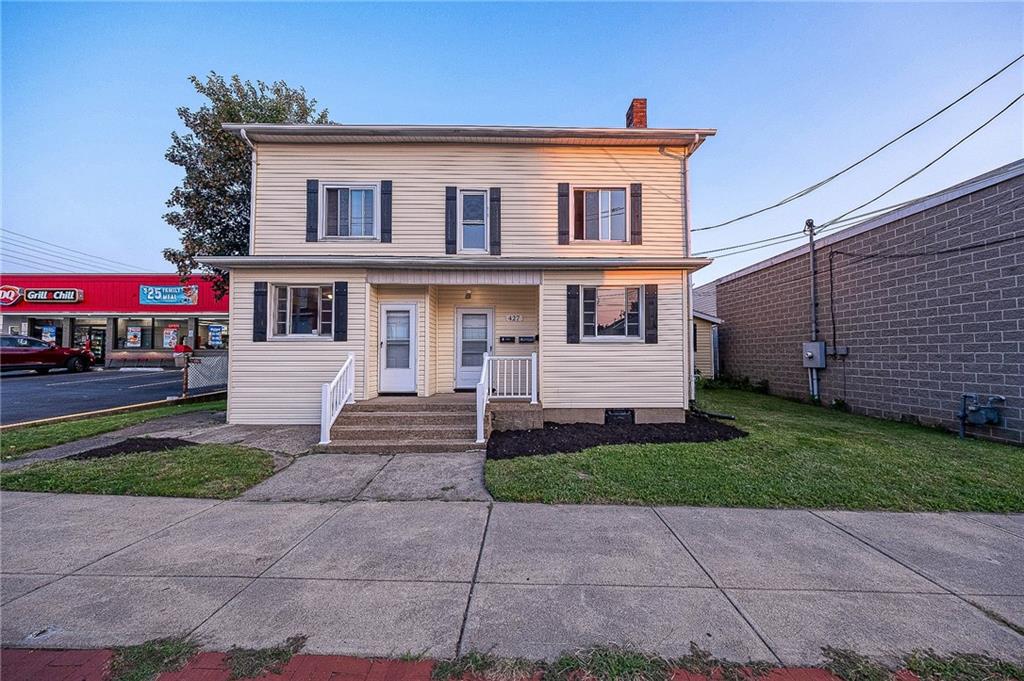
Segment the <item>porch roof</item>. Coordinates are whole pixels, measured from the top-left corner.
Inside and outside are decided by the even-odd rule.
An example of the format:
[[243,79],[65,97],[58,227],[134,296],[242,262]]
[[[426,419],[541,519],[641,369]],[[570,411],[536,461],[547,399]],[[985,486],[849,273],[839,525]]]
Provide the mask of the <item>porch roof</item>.
[[697,270],[711,263],[711,259],[699,257],[564,258],[456,257],[449,256],[443,257],[421,256],[266,255],[262,256],[202,256],[197,259],[204,264],[226,269],[241,268],[326,268],[351,267],[372,269],[419,268],[457,270],[505,270],[528,269],[571,270],[641,269]]

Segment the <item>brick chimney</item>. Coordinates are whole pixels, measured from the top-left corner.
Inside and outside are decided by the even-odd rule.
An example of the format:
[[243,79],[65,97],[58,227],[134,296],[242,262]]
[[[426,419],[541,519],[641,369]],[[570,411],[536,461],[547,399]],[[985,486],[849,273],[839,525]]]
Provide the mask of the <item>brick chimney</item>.
[[647,98],[634,98],[631,103],[626,113],[626,128],[647,128]]

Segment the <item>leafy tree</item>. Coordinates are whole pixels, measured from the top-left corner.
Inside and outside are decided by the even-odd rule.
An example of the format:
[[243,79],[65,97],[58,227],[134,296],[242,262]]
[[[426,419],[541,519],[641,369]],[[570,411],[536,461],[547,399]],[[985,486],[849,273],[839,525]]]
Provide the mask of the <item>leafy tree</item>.
[[185,170],[185,176],[181,184],[174,188],[166,204],[171,210],[163,218],[180,233],[181,248],[167,248],[163,253],[183,277],[197,270],[211,276],[218,295],[227,293],[227,272],[197,263],[198,255],[244,255],[248,253],[250,206],[251,157],[249,148],[242,140],[224,131],[222,123],[329,123],[327,109],[317,111],[317,100],[308,98],[303,88],[292,88],[281,80],[269,85],[261,81],[242,81],[236,74],[228,80],[212,71],[204,82],[194,75],[189,78],[197,92],[210,100],[196,110],[181,106],[177,112],[188,131],[184,134],[172,133],[172,142],[165,155],[167,160]]

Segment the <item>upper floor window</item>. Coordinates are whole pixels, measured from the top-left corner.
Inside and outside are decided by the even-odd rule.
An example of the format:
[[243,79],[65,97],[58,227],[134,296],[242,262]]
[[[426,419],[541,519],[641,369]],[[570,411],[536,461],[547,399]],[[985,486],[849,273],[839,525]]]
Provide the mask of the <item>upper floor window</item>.
[[610,241],[624,242],[627,240],[626,219],[626,188],[605,188],[603,189],[574,189],[574,239],[579,240]]
[[333,290],[331,286],[294,286],[280,285],[275,287],[274,336],[331,336],[333,324]]
[[321,230],[324,237],[375,237],[377,233],[376,187],[372,185],[351,185],[347,186],[328,185],[324,186],[324,206]]
[[582,288],[582,329],[584,338],[641,338],[641,288],[637,286],[599,286]]
[[484,190],[460,190],[459,197],[459,214],[458,218],[459,230],[459,251],[470,252],[487,252],[489,248],[488,221],[488,192]]

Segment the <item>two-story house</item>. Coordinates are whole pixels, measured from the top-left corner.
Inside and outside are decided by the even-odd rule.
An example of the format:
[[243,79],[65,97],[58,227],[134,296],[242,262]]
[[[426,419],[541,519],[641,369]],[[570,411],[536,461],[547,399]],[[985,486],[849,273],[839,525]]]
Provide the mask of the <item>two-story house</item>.
[[341,402],[361,402],[389,394],[427,396],[479,391],[484,411],[506,397],[536,403],[544,421],[604,422],[607,410],[624,410],[638,422],[678,421],[685,418],[690,370],[688,276],[710,260],[689,256],[688,158],[714,130],[646,128],[646,99],[631,103],[625,129],[464,126],[226,125],[251,146],[253,168],[250,255],[203,259],[230,271],[231,330],[228,420],[232,423],[295,424],[333,422]]

